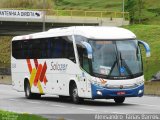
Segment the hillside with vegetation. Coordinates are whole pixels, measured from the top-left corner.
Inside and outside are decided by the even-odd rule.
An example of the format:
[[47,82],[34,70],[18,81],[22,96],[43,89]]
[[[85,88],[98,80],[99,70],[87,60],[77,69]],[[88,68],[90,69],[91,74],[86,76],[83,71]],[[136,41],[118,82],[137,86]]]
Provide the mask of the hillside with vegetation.
[[160,26],[158,25],[132,25],[130,26],[129,26],[124,27],[130,30],[136,34],[137,38],[137,39],[142,40],[146,42],[150,45],[151,51],[151,57],[146,59],[145,54],[143,47],[141,47],[143,55],[143,59],[144,69],[145,78],[146,80],[150,80],[154,74],[158,72],[159,70],[160,72]]
[[[150,24],[155,24],[160,23],[159,18],[160,20],[160,0],[125,0],[125,12],[132,12],[134,16],[135,22],[139,22],[139,19],[141,19],[141,23]],[[84,10],[97,10],[114,11],[122,11],[122,0],[93,0],[89,1],[85,0],[55,0],[55,8],[58,9],[69,9],[73,10],[77,9]],[[140,18],[139,16],[140,13]],[[129,2],[130,1],[132,2]]]
[[[43,0],[0,0],[0,8],[21,8],[36,9],[42,9],[43,7]],[[54,7],[54,0],[46,0],[45,8],[46,7],[48,9],[53,9]]]

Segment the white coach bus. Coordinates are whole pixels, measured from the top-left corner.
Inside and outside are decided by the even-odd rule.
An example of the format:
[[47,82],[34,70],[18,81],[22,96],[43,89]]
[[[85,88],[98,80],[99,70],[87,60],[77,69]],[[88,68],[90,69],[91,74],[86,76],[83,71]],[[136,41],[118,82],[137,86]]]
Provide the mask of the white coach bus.
[[71,97],[74,103],[78,103],[85,99],[113,99],[117,103],[123,103],[126,97],[139,97],[143,96],[144,88],[144,78],[143,71],[142,56],[139,45],[142,44],[146,51],[146,56],[149,57],[150,55],[150,49],[148,44],[142,41],[136,39],[136,36],[130,31],[122,28],[114,27],[83,26],[78,26],[76,27],[70,27],[51,29],[45,32],[38,33],[14,37],[12,41],[12,53],[11,57],[12,77],[12,82],[13,88],[19,91],[24,91],[26,98],[38,98],[42,95],[47,94],[51,94],[58,95],[62,98],[69,96]]

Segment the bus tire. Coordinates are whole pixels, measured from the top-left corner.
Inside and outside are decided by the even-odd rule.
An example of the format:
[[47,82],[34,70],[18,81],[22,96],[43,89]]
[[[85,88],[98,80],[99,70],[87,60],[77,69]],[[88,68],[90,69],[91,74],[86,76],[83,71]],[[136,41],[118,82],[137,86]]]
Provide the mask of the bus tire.
[[25,97],[28,99],[39,99],[41,96],[42,95],[37,93],[33,93],[32,94],[30,85],[28,81],[29,80],[25,81],[24,89],[25,91]]
[[76,104],[80,103],[81,101],[82,103],[82,99],[78,96],[78,89],[76,84],[74,84],[76,83],[72,84],[71,89],[71,95],[72,101]]
[[121,104],[125,101],[125,97],[117,97],[115,98],[114,99],[115,103],[120,104]]
[[25,92],[25,96],[28,100],[29,99],[33,98],[33,93],[32,95],[30,85],[27,79],[25,82],[24,88]]
[[36,99],[40,99],[41,98],[41,94],[35,93],[31,93],[33,94],[33,98]]

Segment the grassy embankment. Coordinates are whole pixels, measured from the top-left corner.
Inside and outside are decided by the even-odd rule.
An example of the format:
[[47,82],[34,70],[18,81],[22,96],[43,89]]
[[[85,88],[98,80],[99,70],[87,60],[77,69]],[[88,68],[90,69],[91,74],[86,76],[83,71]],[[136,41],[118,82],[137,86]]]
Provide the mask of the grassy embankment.
[[[76,9],[85,10],[97,10],[114,11],[122,11],[122,0],[94,0],[90,1],[82,0],[53,0],[55,1],[54,8],[57,9],[63,9],[78,10]],[[146,24],[160,24],[160,0],[143,0],[144,3],[143,7],[144,5],[142,12],[142,19],[145,21],[142,21]],[[137,13],[136,17],[138,15]],[[125,2],[126,4],[126,1]]]
[[[35,9],[42,9],[43,7],[43,0],[0,0],[1,1],[0,4],[0,8],[20,8]],[[46,0],[45,8],[46,7],[48,9],[53,9],[54,5],[54,1],[53,3],[54,0]]]
[[120,11],[122,10],[121,5],[122,7],[122,1],[120,0],[97,0],[99,1],[95,0],[90,1],[82,0],[58,0],[56,1],[55,2],[55,8],[58,9],[68,9],[73,10],[77,9],[82,10],[101,10],[116,11]]
[[0,110],[0,120],[46,120],[48,119],[35,115],[25,114],[27,113],[23,114],[12,112],[4,111]]
[[160,36],[159,32],[160,30],[160,26],[158,25],[130,25],[132,26],[127,26],[126,28],[132,31],[136,34],[138,39],[143,40],[149,44],[151,49],[151,56],[150,58],[146,58],[144,53],[144,49],[143,52],[142,51],[143,55],[144,70],[145,78],[146,80],[150,80],[153,75],[157,72],[160,71]]

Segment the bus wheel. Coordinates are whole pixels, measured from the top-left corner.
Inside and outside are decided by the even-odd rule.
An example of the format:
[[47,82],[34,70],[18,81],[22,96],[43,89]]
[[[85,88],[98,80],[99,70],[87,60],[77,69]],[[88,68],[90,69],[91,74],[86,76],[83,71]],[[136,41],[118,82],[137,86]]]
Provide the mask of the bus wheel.
[[40,99],[41,98],[41,94],[35,93],[31,93],[33,94],[33,98],[36,99]]
[[28,81],[25,83],[25,89],[24,87],[25,91],[25,97],[28,99],[39,99],[41,96],[41,94],[33,93],[31,91],[30,85]]
[[71,97],[73,102],[77,104],[81,102],[81,98],[79,98],[78,94],[78,90],[76,85],[75,82],[72,86],[71,93]]
[[29,99],[33,98],[33,93],[32,95],[31,90],[29,82],[27,81],[25,84],[25,89],[24,87],[25,91],[25,96],[28,100]]
[[117,97],[115,98],[114,99],[115,103],[120,104],[121,104],[125,101],[125,97]]

